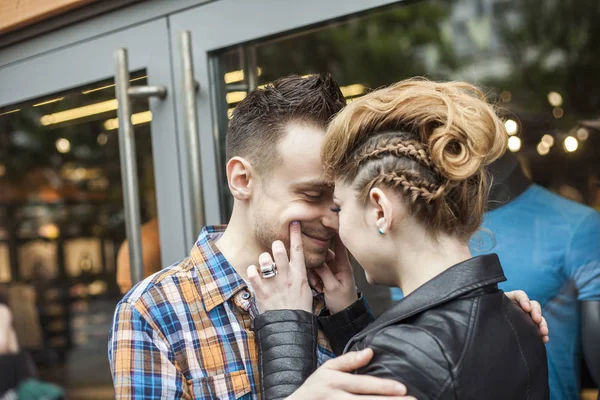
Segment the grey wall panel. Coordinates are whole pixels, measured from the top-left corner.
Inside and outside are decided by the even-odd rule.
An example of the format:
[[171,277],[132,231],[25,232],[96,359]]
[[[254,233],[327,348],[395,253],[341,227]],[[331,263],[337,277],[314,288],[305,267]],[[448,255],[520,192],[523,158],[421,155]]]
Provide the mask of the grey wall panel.
[[[127,6],[87,20],[80,21],[76,18],[89,18],[84,10],[76,10],[68,15],[61,16],[67,25],[53,32],[47,33],[7,47],[2,44],[12,38],[8,37],[0,37],[0,67],[44,53],[96,38],[120,30],[144,23],[193,7],[215,0],[146,0],[133,5]],[[109,9],[115,8],[117,5],[104,5]],[[102,5],[91,5],[87,7],[102,7]],[[43,22],[47,24],[52,22]]]

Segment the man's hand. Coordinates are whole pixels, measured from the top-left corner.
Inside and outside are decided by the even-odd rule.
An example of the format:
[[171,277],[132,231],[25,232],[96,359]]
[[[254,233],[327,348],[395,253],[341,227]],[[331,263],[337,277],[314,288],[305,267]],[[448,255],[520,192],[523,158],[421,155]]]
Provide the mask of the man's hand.
[[339,399],[348,400],[381,400],[385,399],[404,400],[416,400],[406,396],[406,387],[402,384],[393,380],[389,380],[370,376],[352,374],[351,372],[368,364],[373,356],[373,352],[370,348],[357,352],[351,352],[326,362],[312,374],[300,388],[285,400],[335,400]]
[[4,305],[0,303],[0,355],[7,354],[15,354],[19,352],[19,348],[15,332],[12,326],[12,315],[9,309]]
[[343,310],[353,304],[357,299],[356,287],[353,273],[347,250],[340,239],[338,234],[335,237],[335,252],[330,250],[325,264],[320,267],[314,269],[308,270],[308,279],[314,289],[320,292],[324,292],[326,305],[332,314],[336,313]]
[[504,294],[511,300],[521,307],[525,312],[529,313],[532,319],[538,326],[539,333],[545,343],[548,343],[549,339],[549,331],[547,323],[545,319],[542,315],[541,305],[536,301],[531,301],[525,292],[520,290],[508,292]]

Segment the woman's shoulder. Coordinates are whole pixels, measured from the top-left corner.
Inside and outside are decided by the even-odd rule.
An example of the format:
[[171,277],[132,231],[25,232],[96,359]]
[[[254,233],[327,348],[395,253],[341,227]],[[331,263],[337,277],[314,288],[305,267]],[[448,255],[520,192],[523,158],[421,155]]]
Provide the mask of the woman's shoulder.
[[394,324],[371,333],[356,344],[355,349],[372,348],[374,352],[374,358],[368,366],[362,369],[357,373],[372,375],[390,379],[395,379],[405,384],[409,390],[409,394],[418,398],[437,398],[452,386],[452,380],[451,369],[437,338],[424,327],[405,324]]
[[[438,353],[443,357],[443,351],[439,341],[434,332],[433,332],[425,326],[410,324],[399,323],[390,325],[370,333],[361,340],[362,347],[369,347],[376,348],[393,353],[405,353],[412,356],[425,352],[434,354]],[[416,352],[416,354],[411,353]]]
[[400,320],[385,314],[372,324],[372,331],[362,337],[365,344],[380,346],[386,349],[396,347],[400,350],[416,349],[423,353],[438,353],[448,360],[448,353],[460,352],[468,340],[469,332],[469,326],[473,324],[471,311],[473,307],[474,298],[460,298],[436,306]]

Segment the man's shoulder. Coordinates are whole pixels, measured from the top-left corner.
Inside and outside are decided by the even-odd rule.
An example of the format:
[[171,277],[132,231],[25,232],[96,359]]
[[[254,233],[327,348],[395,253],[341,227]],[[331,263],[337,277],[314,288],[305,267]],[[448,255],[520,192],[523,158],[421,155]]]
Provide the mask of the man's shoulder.
[[126,303],[134,307],[140,312],[162,304],[168,303],[172,304],[200,300],[200,294],[197,289],[198,279],[196,268],[192,259],[188,257],[172,265],[157,272],[135,285],[123,298],[120,303]]

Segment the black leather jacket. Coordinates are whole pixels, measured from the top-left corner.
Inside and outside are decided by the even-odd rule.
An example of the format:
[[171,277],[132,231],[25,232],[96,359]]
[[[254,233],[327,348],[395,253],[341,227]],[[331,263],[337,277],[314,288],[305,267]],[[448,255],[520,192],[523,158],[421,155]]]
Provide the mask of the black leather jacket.
[[[371,363],[357,373],[393,379],[406,384],[409,394],[419,399],[549,399],[547,364],[545,347],[531,318],[504,295],[497,287],[497,283],[506,280],[496,254],[470,259],[451,268],[423,285],[385,313],[366,329],[352,338],[346,346],[346,351],[374,348],[375,356]],[[284,346],[273,348],[269,358],[278,357],[280,367],[290,358]],[[277,387],[266,382],[263,387],[264,399],[279,399]],[[258,336],[262,350],[271,346],[269,338]],[[290,313],[299,316],[301,311],[273,312],[269,318]],[[295,353],[294,357],[307,357],[310,353],[310,349]],[[261,372],[269,376],[271,364],[265,363]],[[292,393],[297,387],[286,386],[286,393]],[[307,378],[306,372],[302,371],[302,380]]]

